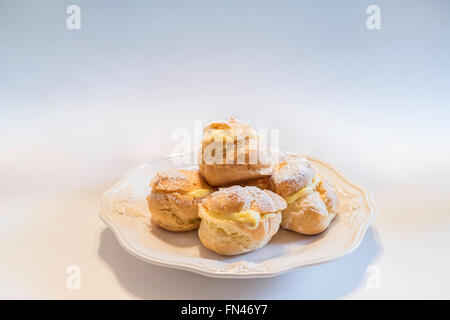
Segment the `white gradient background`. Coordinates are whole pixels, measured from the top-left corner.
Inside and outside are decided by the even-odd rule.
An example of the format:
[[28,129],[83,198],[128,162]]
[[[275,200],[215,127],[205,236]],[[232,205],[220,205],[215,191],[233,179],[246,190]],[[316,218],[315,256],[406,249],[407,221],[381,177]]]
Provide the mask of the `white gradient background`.
[[[0,0],[0,252],[0,298],[266,298],[304,299],[313,298],[450,298],[450,187],[450,5],[449,1],[91,1],[34,1]],[[379,215],[360,248],[348,256],[324,265],[304,268],[273,279],[247,280],[219,280],[145,264],[126,254],[98,218],[100,193],[137,162],[154,160],[169,153],[175,143],[169,139],[175,128],[192,129],[193,121],[223,119],[231,115],[244,120],[259,128],[279,128],[282,148],[324,158],[373,193]],[[82,30],[69,32],[66,27],[66,7],[72,3],[82,7]],[[70,263],[81,266],[82,288],[78,291],[67,291],[65,270]],[[366,29],[366,8],[373,3],[381,7],[382,30],[373,31]],[[366,285],[368,265],[377,265],[381,272],[381,290],[370,290]]]

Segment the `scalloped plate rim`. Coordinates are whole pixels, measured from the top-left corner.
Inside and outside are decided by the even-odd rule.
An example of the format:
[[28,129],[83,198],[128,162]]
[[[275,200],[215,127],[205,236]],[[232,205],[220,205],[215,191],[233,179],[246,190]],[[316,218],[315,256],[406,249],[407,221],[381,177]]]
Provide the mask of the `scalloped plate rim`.
[[[273,271],[248,271],[237,273],[229,272],[213,271],[204,267],[192,264],[173,262],[142,254],[127,240],[125,235],[120,230],[112,221],[108,220],[106,213],[109,208],[108,197],[120,186],[125,182],[132,173],[144,166],[150,165],[153,163],[171,159],[173,157],[169,156],[156,160],[148,162],[141,162],[136,165],[126,172],[126,174],[103,193],[101,200],[101,208],[99,214],[101,219],[113,233],[120,244],[129,254],[141,260],[155,265],[187,271],[213,278],[265,278],[277,276],[301,267],[322,264],[336,259],[352,252],[358,247],[371,223],[373,222],[377,215],[377,211],[371,193],[364,188],[354,183],[333,166],[327,162],[316,157],[306,155],[307,158],[321,163],[326,166],[337,174],[348,183],[361,192],[369,207],[369,213],[365,220],[360,224],[351,244],[337,254],[318,259],[314,259],[291,264],[278,268],[273,268]],[[189,156],[187,155],[176,155],[179,156]]]

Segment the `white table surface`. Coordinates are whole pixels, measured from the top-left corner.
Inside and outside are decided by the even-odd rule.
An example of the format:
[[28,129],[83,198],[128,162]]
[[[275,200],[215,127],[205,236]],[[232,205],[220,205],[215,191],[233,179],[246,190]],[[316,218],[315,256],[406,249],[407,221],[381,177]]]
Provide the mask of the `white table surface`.
[[[450,298],[450,147],[450,87],[448,2],[431,1],[427,4],[408,2],[410,10],[406,14],[400,5],[382,1],[383,28],[375,34],[365,28],[365,5],[342,5],[286,4],[273,8],[267,3],[249,6],[232,2],[219,8],[200,0],[190,7],[165,7],[152,2],[134,2],[122,18],[122,7],[80,2],[84,19],[81,31],[65,30],[65,9],[70,2],[30,4],[4,1],[0,9],[0,131],[0,298],[63,299],[312,299]],[[142,262],[126,253],[98,217],[101,194],[136,163],[158,159],[170,153],[176,142],[171,141],[171,133],[178,128],[192,129],[194,120],[209,121],[230,116],[240,118],[259,128],[279,128],[281,147],[286,150],[307,153],[328,161],[357,183],[372,191],[379,215],[358,249],[346,256],[329,263],[299,269],[274,278],[241,280],[213,279],[183,271],[162,268]],[[81,289],[66,289],[68,265],[79,265],[81,272]],[[374,269],[380,286],[367,285]]]

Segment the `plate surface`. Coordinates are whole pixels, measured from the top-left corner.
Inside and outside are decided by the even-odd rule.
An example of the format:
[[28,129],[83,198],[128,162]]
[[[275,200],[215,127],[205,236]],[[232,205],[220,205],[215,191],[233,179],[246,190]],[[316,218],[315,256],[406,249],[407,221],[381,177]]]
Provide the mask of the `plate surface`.
[[190,271],[211,277],[230,278],[246,278],[269,277],[281,274],[298,267],[325,262],[349,253],[359,246],[369,225],[376,215],[374,204],[369,193],[351,182],[335,169],[323,161],[308,156],[318,172],[334,184],[340,201],[338,214],[326,231],[316,236],[305,236],[281,229],[266,246],[253,252],[229,257],[217,255],[202,246],[196,232],[174,233],[161,229],[150,221],[150,213],[147,207],[146,198],[150,191],[149,182],[157,172],[174,168],[196,168],[182,163],[188,163],[192,156],[180,156],[141,164],[132,169],[118,182],[103,194],[100,216],[112,231],[124,249],[138,258],[157,265]]

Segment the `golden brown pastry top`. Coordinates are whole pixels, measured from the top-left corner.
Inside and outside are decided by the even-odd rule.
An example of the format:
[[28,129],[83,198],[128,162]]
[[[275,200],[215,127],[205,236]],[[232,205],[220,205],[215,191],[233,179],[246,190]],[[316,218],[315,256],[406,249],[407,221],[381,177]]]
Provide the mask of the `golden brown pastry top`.
[[209,210],[214,212],[231,213],[247,210],[252,210],[260,212],[261,214],[278,212],[285,209],[287,205],[284,199],[278,195],[268,190],[262,190],[253,186],[248,186],[244,187],[236,185],[228,188],[222,188],[203,199],[202,204],[205,207]]
[[311,184],[316,174],[311,162],[301,155],[293,155],[281,154],[269,180],[269,189],[284,197],[286,197]]
[[266,169],[272,167],[273,159],[271,152],[265,146],[261,146],[259,142],[259,136],[257,132],[248,125],[237,119],[231,118],[229,120],[212,122],[205,127],[202,142],[202,147],[199,153],[199,164],[218,165],[235,165],[246,166],[250,165],[255,170]]
[[173,169],[168,171],[164,171],[156,174],[151,183],[152,190],[158,191],[171,192],[188,192],[193,191],[199,189],[209,189],[211,188],[206,182],[198,170],[181,170]]
[[228,119],[230,120],[224,121],[215,121],[210,123],[204,128],[203,133],[203,144],[207,144],[215,140],[218,136],[223,137],[230,138],[225,142],[232,142],[236,140],[241,137],[257,137],[257,132],[248,125],[241,121],[233,118]]

